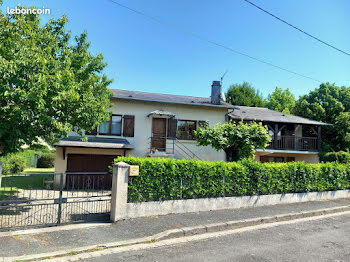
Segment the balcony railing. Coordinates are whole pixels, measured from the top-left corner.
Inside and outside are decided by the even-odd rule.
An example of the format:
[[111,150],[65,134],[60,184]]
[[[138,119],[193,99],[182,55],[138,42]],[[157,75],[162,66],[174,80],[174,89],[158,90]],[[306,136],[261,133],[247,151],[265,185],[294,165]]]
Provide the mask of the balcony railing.
[[308,137],[286,136],[277,136],[276,138],[272,135],[272,140],[270,144],[267,148],[268,149],[286,150],[307,151],[318,151],[318,145],[319,145],[317,137]]

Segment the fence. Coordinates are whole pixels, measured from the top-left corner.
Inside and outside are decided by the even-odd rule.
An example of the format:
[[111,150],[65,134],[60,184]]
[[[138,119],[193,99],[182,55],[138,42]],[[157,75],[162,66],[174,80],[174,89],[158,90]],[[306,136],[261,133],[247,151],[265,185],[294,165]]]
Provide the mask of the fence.
[[[230,209],[252,207],[282,204],[298,203],[310,201],[331,200],[341,199],[350,197],[350,190],[341,186],[332,188],[336,190],[322,190],[318,192],[296,192],[277,194],[269,194],[261,195],[257,194],[251,195],[235,196],[231,194],[227,197],[221,195],[224,191],[211,192],[214,194],[207,195],[203,194],[199,191],[195,194],[189,197],[189,193],[191,189],[183,187],[181,183],[171,188],[180,188],[179,192],[170,191],[165,193],[170,193],[170,199],[159,198],[159,192],[150,192],[148,187],[147,198],[143,197],[143,201],[149,202],[130,202],[130,197],[128,201],[128,186],[130,179],[131,171],[131,166],[123,162],[120,162],[113,166],[112,194],[111,203],[111,220],[116,221],[128,218],[135,218],[148,216],[174,214],[192,212],[196,212],[226,209]],[[214,181],[215,188],[222,188]],[[181,193],[188,194],[185,198]],[[164,184],[165,181],[157,181]],[[162,190],[165,188],[162,185]],[[228,182],[223,181],[221,183]]]
[[[0,200],[0,230],[8,230],[32,227],[57,225],[76,222],[97,221],[108,221],[109,219],[111,190],[100,185],[104,182],[92,174],[81,176],[69,176],[69,183],[64,180],[68,179],[64,174],[45,173],[43,174],[4,174],[0,179],[1,183]],[[60,182],[58,186],[54,186],[54,180],[55,176]]]
[[289,150],[308,151],[317,151],[319,150],[318,143],[319,139],[316,137],[308,137],[286,136],[278,136],[276,137],[272,136],[272,140],[270,144],[268,145],[267,149]]

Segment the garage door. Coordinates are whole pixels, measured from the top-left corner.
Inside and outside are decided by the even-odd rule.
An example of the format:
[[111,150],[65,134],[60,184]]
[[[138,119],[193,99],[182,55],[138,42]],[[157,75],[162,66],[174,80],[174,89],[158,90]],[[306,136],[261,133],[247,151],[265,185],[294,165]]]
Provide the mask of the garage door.
[[82,154],[68,154],[67,159],[67,180],[66,187],[69,189],[111,189],[111,184],[112,176],[109,170],[109,166],[113,163],[114,159],[118,157],[117,155],[104,155]]

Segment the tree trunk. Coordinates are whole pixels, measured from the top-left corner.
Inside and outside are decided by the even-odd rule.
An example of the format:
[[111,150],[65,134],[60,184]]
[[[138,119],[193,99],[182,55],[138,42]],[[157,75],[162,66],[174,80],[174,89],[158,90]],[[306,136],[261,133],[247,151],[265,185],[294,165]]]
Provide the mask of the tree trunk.
[[238,154],[238,150],[235,149],[235,148],[229,147],[231,148],[228,148],[224,150],[226,154],[226,160],[229,162],[238,161],[239,159]]

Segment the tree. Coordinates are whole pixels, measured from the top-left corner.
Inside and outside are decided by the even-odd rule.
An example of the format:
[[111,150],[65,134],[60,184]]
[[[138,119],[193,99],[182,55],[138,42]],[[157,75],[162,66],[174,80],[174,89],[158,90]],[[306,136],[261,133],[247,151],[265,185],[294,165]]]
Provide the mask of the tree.
[[336,118],[334,123],[334,127],[337,131],[336,136],[334,139],[337,145],[342,145],[340,146],[342,147],[338,146],[337,150],[343,149],[344,150],[349,150],[350,148],[350,112],[341,112]]
[[247,82],[243,82],[243,84],[239,84],[231,85],[228,90],[226,94],[226,99],[227,103],[229,103],[233,105],[242,106],[263,107],[264,107],[265,103],[265,100],[259,92],[258,90],[257,90],[248,83]]
[[348,142],[350,127],[349,115],[350,109],[350,87],[339,87],[329,83],[322,83],[320,87],[312,91],[308,94],[300,97],[296,103],[295,108],[295,114],[304,117],[313,119],[327,123],[334,124],[330,126],[324,126],[322,129],[322,146],[324,151],[331,151],[346,150],[349,146],[349,140]]
[[250,122],[252,123],[237,122],[239,123],[229,122],[229,123],[217,124],[212,128],[207,125],[199,128],[195,133],[195,138],[199,145],[204,146],[211,146],[218,151],[224,150],[228,161],[233,161],[248,158],[252,158],[256,149],[265,149],[271,140],[271,137],[268,133],[268,129],[260,123]]
[[284,90],[280,88],[276,87],[273,93],[268,95],[266,106],[270,109],[290,114],[293,113],[295,104],[295,97],[293,93],[289,91],[289,89]]
[[5,15],[0,12],[0,155],[15,151],[23,144],[31,144],[37,141],[39,137],[49,141],[65,135],[72,130],[81,132],[81,128],[89,131],[109,117],[108,109],[111,105],[110,101],[111,93],[107,87],[111,82],[102,72],[106,65],[101,54],[94,56],[89,51],[90,44],[87,40],[87,32],[75,37],[75,41],[71,41],[71,33],[66,31],[65,26],[68,19],[64,16],[56,20],[51,19],[47,24],[41,25],[39,16],[30,14],[24,15]]

